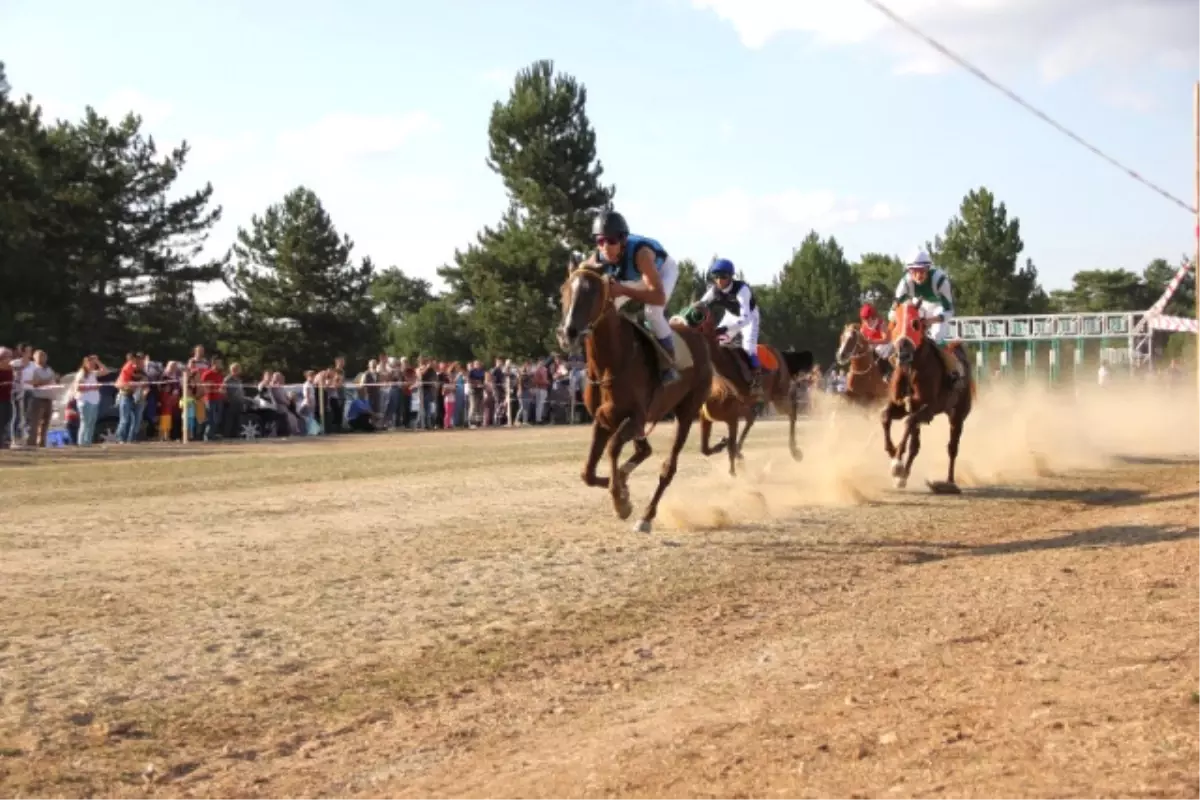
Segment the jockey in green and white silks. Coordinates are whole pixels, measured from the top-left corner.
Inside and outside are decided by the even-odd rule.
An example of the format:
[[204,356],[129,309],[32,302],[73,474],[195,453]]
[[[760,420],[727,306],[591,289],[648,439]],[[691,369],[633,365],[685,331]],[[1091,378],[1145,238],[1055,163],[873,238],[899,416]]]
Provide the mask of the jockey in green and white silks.
[[[907,265],[905,274],[896,287],[893,304],[908,302],[919,302],[922,317],[927,321],[926,335],[939,347],[944,347],[949,329],[948,323],[954,316],[954,305],[951,281],[945,272],[934,266],[928,252],[919,248]],[[953,377],[957,385],[965,378],[961,365],[956,357]],[[895,320],[894,307],[889,314],[889,320]]]

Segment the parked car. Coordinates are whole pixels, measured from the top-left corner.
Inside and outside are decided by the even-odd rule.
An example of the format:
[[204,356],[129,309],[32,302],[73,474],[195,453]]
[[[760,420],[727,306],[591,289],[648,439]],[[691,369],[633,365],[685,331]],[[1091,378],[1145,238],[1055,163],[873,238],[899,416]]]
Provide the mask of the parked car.
[[[235,438],[250,440],[276,435],[278,412],[271,406],[258,398],[257,386],[247,386]],[[115,384],[118,374],[115,370],[98,378],[100,399],[94,437],[94,443],[112,444],[116,442],[119,425],[118,391]],[[78,442],[79,416],[73,391],[69,388],[64,390],[55,401],[51,427],[63,427],[69,432],[72,442]],[[142,429],[141,440],[154,439],[158,420],[142,420],[147,427]]]

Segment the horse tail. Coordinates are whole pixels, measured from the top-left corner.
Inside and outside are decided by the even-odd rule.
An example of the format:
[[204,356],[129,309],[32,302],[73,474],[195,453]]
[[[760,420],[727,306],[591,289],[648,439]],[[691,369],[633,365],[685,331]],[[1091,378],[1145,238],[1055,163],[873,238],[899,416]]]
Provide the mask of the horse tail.
[[787,351],[781,353],[783,360],[792,376],[797,376],[810,371],[813,367],[814,359],[811,351]]

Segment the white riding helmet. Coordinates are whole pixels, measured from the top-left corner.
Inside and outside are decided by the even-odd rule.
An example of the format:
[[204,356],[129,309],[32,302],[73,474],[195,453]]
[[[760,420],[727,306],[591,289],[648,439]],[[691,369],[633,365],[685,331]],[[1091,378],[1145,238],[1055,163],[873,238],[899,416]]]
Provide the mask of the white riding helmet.
[[928,269],[932,269],[932,261],[927,251],[923,248],[919,248],[907,264],[907,269],[919,268]]

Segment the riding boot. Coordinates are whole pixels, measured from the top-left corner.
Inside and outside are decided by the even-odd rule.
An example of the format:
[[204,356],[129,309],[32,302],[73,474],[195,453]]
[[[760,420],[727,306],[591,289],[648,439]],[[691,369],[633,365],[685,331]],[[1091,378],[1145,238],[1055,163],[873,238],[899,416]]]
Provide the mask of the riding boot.
[[[660,379],[663,385],[671,383],[679,379],[679,375],[673,364],[673,363],[661,372]],[[674,362],[675,356],[673,338],[671,335],[657,340],[660,345],[667,353],[670,357],[672,362]]]

